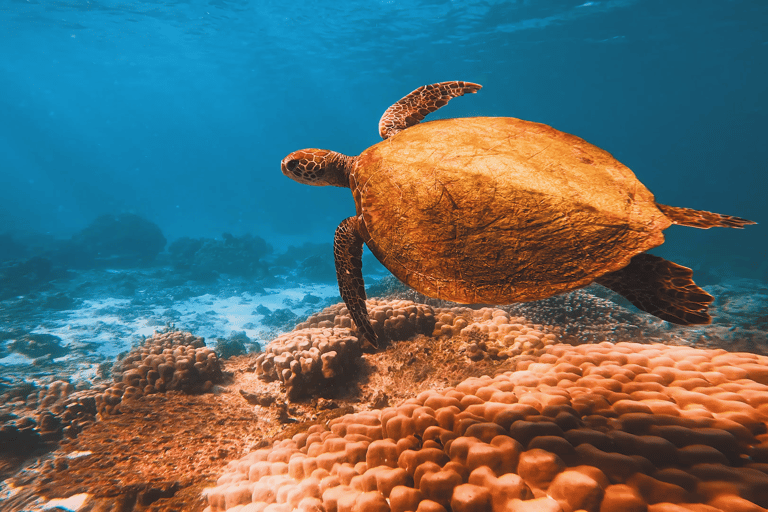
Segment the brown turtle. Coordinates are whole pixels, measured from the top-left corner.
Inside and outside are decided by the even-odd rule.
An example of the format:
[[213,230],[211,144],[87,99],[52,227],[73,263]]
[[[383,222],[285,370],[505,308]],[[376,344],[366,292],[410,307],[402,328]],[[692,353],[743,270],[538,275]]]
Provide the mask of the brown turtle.
[[596,282],[622,295],[639,308],[663,320],[682,325],[711,323],[707,308],[714,298],[692,282],[692,270],[644,252],[663,243],[663,230],[673,224],[704,228],[716,226],[741,228],[752,220],[660,204],[629,169],[607,152],[579,138],[542,124],[508,117],[479,117],[439,120],[418,124],[426,115],[447,104],[450,99],[480,90],[480,84],[454,81],[422,86],[390,107],[378,123],[383,140],[355,157],[321,149],[305,149],[292,153],[282,160],[282,173],[300,183],[351,188],[357,214],[342,221],[335,232],[334,251],[339,289],[360,334],[375,347],[378,340],[368,319],[361,259],[364,242],[376,258],[402,282],[427,296],[463,303],[504,304],[542,299]]

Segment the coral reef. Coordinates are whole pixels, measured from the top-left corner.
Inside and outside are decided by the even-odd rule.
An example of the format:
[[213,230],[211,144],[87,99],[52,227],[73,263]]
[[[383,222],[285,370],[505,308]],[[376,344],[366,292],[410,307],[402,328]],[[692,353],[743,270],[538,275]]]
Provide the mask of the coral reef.
[[263,238],[249,234],[237,237],[225,232],[221,240],[209,239],[195,239],[184,237],[173,242],[169,247],[171,260],[176,270],[185,272],[189,278],[201,281],[214,280],[220,273],[234,276],[262,278],[266,275],[268,270],[267,265],[262,259],[272,252],[272,248]]
[[50,281],[61,276],[61,272],[53,267],[50,258],[36,256],[28,259],[4,262],[0,264],[0,301],[13,297],[44,289],[49,286]]
[[[279,380],[284,387],[288,399],[293,400],[319,394],[332,397],[339,385],[349,381],[362,350],[358,338],[350,331],[353,324],[345,305],[340,303],[324,309],[296,326],[294,331],[279,336],[267,345],[264,352],[256,360],[257,374],[265,381]],[[374,329],[381,335],[391,340],[403,340],[418,334],[432,334],[435,324],[434,313],[429,306],[415,304],[409,301],[383,301],[369,300],[368,307]]]
[[[467,363],[488,359],[503,360],[523,354],[539,354],[557,339],[556,334],[547,332],[543,326],[532,324],[519,317],[512,317],[503,310],[493,308],[471,309],[462,307],[435,308],[405,300],[382,300],[370,299],[367,303],[372,325],[382,340],[392,342],[410,339],[417,335],[457,337],[464,341],[458,347],[459,354],[468,357]],[[342,376],[348,381],[363,350],[352,329],[354,325],[345,305],[340,303],[324,309],[296,326],[294,331],[279,336],[267,345],[264,353],[256,359],[257,372],[264,381],[279,380],[284,387],[289,400],[319,395],[333,396],[343,382]]]
[[256,371],[261,379],[267,381],[279,380],[284,387],[287,397],[292,400],[313,394],[328,393],[334,389],[336,384],[348,381],[356,360],[360,353],[358,341],[348,328],[304,328],[277,337],[265,347],[265,352],[256,358]]
[[294,275],[293,279],[308,282],[317,282],[336,283],[336,270],[333,261],[333,246],[329,243],[307,243],[297,246],[289,245],[284,253],[278,254],[274,259],[274,265],[282,271]]
[[[705,287],[716,298],[710,309],[714,323],[704,326],[675,326],[641,313],[624,298],[601,286],[594,285],[539,301],[513,304],[499,307],[513,316],[522,317],[531,323],[558,327],[558,335],[563,341],[574,344],[607,341],[615,342],[640,338],[653,342],[683,343],[710,348],[726,348],[731,351],[746,351],[768,355],[768,313],[765,309],[768,293],[765,284],[755,280],[741,279]],[[379,295],[390,300],[404,299],[439,307],[456,307],[456,304],[426,297],[405,286],[392,276],[387,276],[369,288],[369,295]]]
[[74,496],[79,496],[83,504],[65,510],[168,512],[173,511],[201,511],[200,493],[206,482],[212,482],[226,460],[238,456],[253,442],[253,438],[266,435],[251,407],[235,393],[189,395],[182,393],[160,393],[121,403],[121,415],[102,417],[74,439],[64,440],[58,449],[12,480],[15,492],[14,496],[0,495],[2,511],[62,510],[54,505]]
[[[671,328],[659,321],[642,322],[607,292],[589,288],[547,301],[501,307],[469,307],[438,301],[420,305],[401,298],[370,300],[368,306],[382,342],[378,351],[359,348],[353,324],[343,304],[335,304],[312,316],[276,341],[260,362],[259,354],[231,355],[250,348],[247,337],[227,326],[228,309],[218,310],[214,297],[194,301],[209,309],[194,319],[177,300],[209,293],[226,297],[250,289],[247,278],[218,279],[215,291],[187,281],[183,271],[177,288],[169,289],[167,269],[142,269],[124,273],[100,270],[68,273],[73,277],[40,283],[30,294],[4,301],[0,313],[7,325],[0,333],[0,352],[15,348],[24,335],[45,331],[66,338],[66,344],[53,338],[33,341],[42,351],[33,363],[13,355],[8,362],[25,361],[0,378],[0,442],[5,450],[0,456],[0,474],[13,476],[12,483],[51,499],[89,492],[89,507],[119,507],[131,502],[151,510],[198,510],[201,489],[212,484],[230,460],[301,433],[326,431],[349,413],[367,411],[381,419],[388,407],[405,414],[402,403],[427,389],[444,397],[469,377],[495,376],[505,371],[533,372],[548,383],[515,392],[521,403],[571,385],[555,372],[556,387],[542,369],[561,340],[633,339],[645,344],[653,340],[758,351],[766,349],[762,310],[765,285],[732,282],[707,288],[716,296],[713,325],[686,329]],[[540,437],[558,437],[570,443],[579,457],[574,463],[570,448],[558,439],[527,443],[525,435],[508,428],[507,435],[523,447],[514,472],[470,477],[477,467],[465,475],[455,466],[436,462],[442,471],[452,468],[462,476],[461,483],[449,474],[450,496],[421,502],[422,511],[437,504],[449,510],[493,510],[509,483],[522,482],[528,487],[506,508],[568,510],[572,482],[586,482],[579,472],[600,483],[600,489],[586,486],[583,510],[670,510],[757,509],[756,491],[741,484],[766,465],[763,428],[738,417],[733,420],[751,432],[756,441],[740,442],[737,452],[700,435],[708,429],[721,430],[720,423],[664,424],[636,429],[625,409],[643,405],[656,408],[661,392],[683,416],[713,406],[696,395],[694,403],[684,402],[680,391],[633,390],[612,365],[599,361],[612,381],[593,386],[594,368],[570,361],[581,369],[580,384],[594,395],[592,402],[613,407],[590,414],[581,410],[572,388],[568,392],[580,426],[564,428],[554,414],[563,436],[540,417],[552,414],[545,406],[521,418],[543,429]],[[103,363],[96,378],[93,355],[99,344],[92,334],[126,342],[131,328],[85,330],[72,336],[51,328],[51,319],[64,323],[72,315],[61,310],[78,300],[108,296],[118,287],[133,300],[121,307],[108,302],[95,308],[92,316],[134,321],[147,315],[156,326],[179,321],[207,337],[224,336],[215,349],[226,368],[226,382],[212,387],[215,392],[192,396],[182,391],[144,393],[142,379],[134,375],[153,362],[138,348],[115,367],[116,385],[107,392],[110,363]],[[263,317],[237,326],[268,340],[269,333],[255,330],[273,319],[280,328],[292,328],[297,319],[284,308],[321,310],[330,300],[309,295],[300,287],[284,299],[248,297],[230,302],[251,312],[261,301]],[[636,456],[627,446],[655,437],[665,438],[676,447],[667,466],[643,451],[655,470],[639,459],[640,471],[616,484],[601,462],[606,456],[580,446],[590,444],[609,455]],[[697,363],[697,351],[674,357],[681,372],[684,358],[693,362],[701,376],[721,390],[705,389],[697,379],[682,384],[686,390],[720,399],[733,392],[757,405],[766,391],[729,387],[759,377],[716,368],[730,380],[719,383],[712,372]],[[160,351],[177,347],[192,362],[203,341],[184,333],[164,333],[178,342],[160,347]],[[683,487],[685,502],[656,502],[647,495],[668,489],[638,475]],[[678,443],[670,426],[687,428],[683,435],[722,454]],[[546,490],[531,471],[550,463]],[[50,385],[70,374],[73,380],[53,385],[51,405],[39,406]],[[382,499],[369,493],[357,508],[376,507]],[[442,441],[414,434],[422,450]],[[717,464],[719,482],[700,472],[709,464]],[[346,342],[342,351],[329,350],[332,335]],[[688,480],[669,481],[670,469],[684,471]],[[203,332],[215,316],[226,330]],[[44,312],[16,324],[32,307]],[[244,510],[264,509],[267,502],[243,504]],[[193,393],[212,386],[198,379]],[[680,383],[659,381],[663,388],[680,388]],[[583,466],[598,467],[607,482]],[[390,508],[398,499],[399,489],[388,497]],[[407,480],[405,487],[421,492],[421,486]],[[634,386],[645,377],[628,375]],[[615,352],[609,357],[629,369]],[[280,510],[285,504],[274,502],[269,510]],[[87,353],[91,364],[77,366]],[[13,376],[21,371],[31,384]],[[626,432],[642,441],[620,438]],[[69,356],[51,360],[46,353]],[[731,486],[731,495],[717,490]],[[107,400],[116,404],[110,415]],[[342,498],[338,510],[350,504]],[[726,414],[711,413],[719,421]],[[729,426],[732,435],[744,436]]]
[[652,326],[660,323],[644,314],[638,314],[600,295],[608,295],[629,307],[634,309],[625,299],[597,285],[593,285],[586,288],[529,303],[520,303],[501,307],[511,314],[524,317],[530,321],[538,324],[562,326],[561,335],[563,340],[568,342],[589,343],[608,341],[614,342],[638,337],[642,331],[647,336],[660,335],[661,329]]
[[[625,299],[598,285],[591,286],[538,301],[500,306],[498,307],[513,316],[525,318],[527,322],[550,326],[560,326],[559,335],[565,341],[591,342],[610,341],[614,342],[634,338],[641,332],[651,336],[664,336],[654,319],[649,320],[647,315],[635,313],[632,307]],[[390,299],[405,299],[438,307],[457,307],[457,304],[424,296],[404,285],[392,276],[387,276],[370,287],[370,294]],[[617,301],[632,309],[627,309],[616,303]]]
[[18,240],[14,234],[9,232],[0,233],[0,262],[19,259],[26,257],[28,253],[28,248]]
[[138,398],[147,395],[174,390],[190,393],[200,393],[212,391],[213,385],[222,381],[224,376],[216,353],[205,346],[203,338],[179,331],[171,331],[163,333],[158,333],[146,339],[142,346],[135,348],[123,359],[115,363],[112,370],[114,382],[103,394],[95,397],[99,415],[119,414],[121,401]]
[[543,353],[545,347],[554,343],[560,337],[540,324],[535,324],[522,317],[514,317],[502,309],[492,308],[471,309],[463,307],[435,308],[437,320],[433,335],[438,336],[459,337],[466,342],[460,347],[460,351],[473,361],[479,361],[486,358],[505,359],[521,355],[537,355]]
[[81,301],[77,300],[66,293],[61,292],[45,296],[42,302],[41,306],[45,309],[59,311],[76,309],[80,305]]
[[289,330],[295,326],[298,319],[298,316],[291,310],[287,308],[278,308],[273,311],[263,305],[259,305],[256,310],[256,313],[264,315],[261,324],[266,326],[275,328],[281,330]]
[[296,274],[307,280],[317,282],[336,282],[336,269],[327,255],[312,255],[297,263]]
[[229,464],[215,486],[206,492],[210,512],[229,510],[281,512],[290,510],[337,511],[515,511],[592,512],[698,510],[759,510],[768,506],[768,358],[752,354],[630,343],[592,345],[552,345],[539,356],[519,356],[517,370],[492,377],[471,378],[444,391],[427,390],[397,406],[345,415],[253,452]]
[[29,333],[21,336],[8,344],[8,350],[19,353],[32,358],[36,358],[44,356],[55,357],[59,357],[67,353],[67,349],[61,345],[62,340],[57,336],[48,334],[34,333]]
[[[367,301],[367,306],[372,325],[377,334],[388,340],[400,340],[407,339],[417,334],[424,334],[431,335],[434,329],[435,321],[433,308],[423,304],[417,304],[408,300],[382,300],[372,299]],[[332,327],[353,328],[354,324],[344,303],[338,303],[324,309],[320,312],[311,316],[305,321],[296,325],[296,330],[307,328],[323,328]]]
[[41,387],[30,384],[15,387],[5,392],[0,399],[0,458],[0,478],[25,459],[39,451],[54,448],[61,438],[75,438],[85,426],[95,422],[96,408],[94,396],[97,390],[75,391],[74,386],[69,382],[58,380]]
[[116,215],[103,215],[94,220],[94,222],[67,241],[54,258],[69,268],[87,269],[96,268],[128,268],[145,266],[152,263],[165,246],[166,240],[158,225],[135,214],[124,213]]
[[[404,300],[371,300],[368,305],[381,337],[390,337],[377,352],[362,351],[343,303],[325,309],[266,347],[266,353],[231,357],[224,362],[231,377],[213,394],[155,393],[119,402],[110,415],[103,400],[131,387],[122,379],[151,368],[150,349],[139,347],[115,367],[116,387],[92,389],[103,412],[95,423],[72,440],[67,436],[43,463],[12,482],[47,498],[63,498],[88,490],[90,507],[115,507],[126,501],[152,510],[196,510],[201,490],[225,470],[217,488],[208,492],[210,507],[274,511],[299,509],[330,510],[497,510],[608,511],[759,510],[766,460],[768,383],[761,369],[768,360],[757,356],[687,348],[634,344],[556,345],[563,327],[549,328],[500,309],[415,304]],[[171,331],[146,340],[158,353],[178,347],[188,358],[204,347],[201,338]],[[11,425],[27,445],[43,447],[29,420],[39,421],[35,414],[18,412]],[[18,398],[39,392],[34,388],[12,390]],[[221,466],[251,451],[250,459]],[[272,480],[262,475],[266,462]],[[143,384],[139,378],[129,397]],[[274,499],[263,489],[271,485]]]
[[217,338],[215,351],[220,359],[227,359],[231,357],[246,354],[251,349],[255,351],[260,351],[260,345],[256,342],[251,341],[244,331],[232,331],[229,337],[225,338]]

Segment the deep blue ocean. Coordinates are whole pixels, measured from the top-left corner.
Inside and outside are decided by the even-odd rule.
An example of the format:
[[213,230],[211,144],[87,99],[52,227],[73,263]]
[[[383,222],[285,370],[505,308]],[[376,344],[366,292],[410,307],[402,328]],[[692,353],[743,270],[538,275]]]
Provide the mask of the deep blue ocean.
[[508,116],[549,124],[606,149],[631,169],[662,203],[736,215],[761,222],[747,231],[671,228],[658,253],[692,267],[719,267],[715,271],[766,279],[768,164],[768,3],[756,0],[706,1],[617,0],[605,1],[444,1],[310,2],[234,1],[6,0],[0,7],[0,232],[39,233],[66,239],[102,214],[135,213],[157,224],[167,238],[255,234],[273,243],[330,242],[337,223],[354,211],[349,190],[305,187],[282,176],[278,162],[290,151],[306,147],[327,148],[353,155],[378,142],[377,121],[388,106],[420,85],[447,80],[473,81],[485,86],[479,94],[458,100],[429,117]]

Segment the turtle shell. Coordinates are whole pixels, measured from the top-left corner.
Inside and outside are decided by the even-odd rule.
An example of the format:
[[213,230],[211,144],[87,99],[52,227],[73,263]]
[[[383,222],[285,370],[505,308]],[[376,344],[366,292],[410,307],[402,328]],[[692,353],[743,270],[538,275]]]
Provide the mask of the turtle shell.
[[544,125],[513,118],[480,118],[438,120],[415,125],[366,150],[358,157],[350,178],[363,238],[375,257],[401,281],[425,295],[463,303],[503,304],[541,299],[586,285],[599,276],[626,266],[632,256],[664,243],[662,231],[671,223],[657,207],[653,195],[628,169],[607,152],[579,138]]

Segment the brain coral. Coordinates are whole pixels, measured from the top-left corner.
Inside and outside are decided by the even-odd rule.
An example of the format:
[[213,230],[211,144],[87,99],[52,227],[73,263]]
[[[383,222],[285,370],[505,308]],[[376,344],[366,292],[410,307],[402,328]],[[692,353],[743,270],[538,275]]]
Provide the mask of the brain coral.
[[277,512],[294,510],[336,512],[379,511],[465,511],[480,512],[519,511],[586,512],[758,511],[768,507],[768,358],[750,354],[659,345],[601,343],[597,345],[549,345],[538,357],[521,355],[517,370],[492,377],[471,378],[446,391],[427,390],[395,407],[346,415],[253,452],[229,464],[215,487],[207,489],[208,512],[227,510]]
[[[366,301],[371,322],[378,335],[390,341],[407,340],[418,334],[433,336],[459,336],[469,342],[463,349],[471,354],[478,351],[486,352],[495,358],[505,358],[526,353],[535,348],[541,349],[555,340],[557,336],[538,324],[534,324],[521,317],[512,316],[504,310],[495,308],[435,307],[406,300],[374,300]],[[344,304],[340,303],[324,309],[297,326],[293,333],[298,333],[307,328],[353,328],[354,324]]]
[[305,328],[279,336],[267,345],[264,352],[256,358],[256,372],[262,380],[270,381],[279,380],[284,387],[288,398],[294,399],[326,389],[332,388],[334,384],[340,382],[351,371],[355,360],[360,353],[357,338],[353,336],[348,328]]
[[[633,338],[642,331],[647,336],[668,338],[658,326],[656,321],[647,321],[647,316],[638,314],[600,295],[615,298],[622,303],[628,302],[624,299],[597,284],[588,287],[538,301],[512,304],[501,308],[512,316],[522,317],[535,324],[563,326],[560,333],[560,338],[567,341],[577,339],[581,342],[619,341]],[[379,295],[392,299],[407,299],[441,308],[455,308],[457,304],[427,297],[407,287],[392,276],[387,276],[370,287],[371,295]]]
[[102,415],[119,413],[119,405],[122,400],[140,397],[144,395],[172,390],[177,390],[189,393],[197,393],[210,391],[214,384],[223,381],[223,373],[218,359],[214,351],[206,347],[203,338],[182,331],[171,331],[164,333],[157,333],[146,339],[143,345],[134,349],[123,359],[115,363],[112,372],[115,383],[102,394],[96,397],[98,412]]
[[[372,326],[378,335],[390,340],[402,340],[407,339],[417,334],[432,334],[435,323],[435,317],[433,308],[424,304],[418,304],[408,300],[381,300],[371,299],[366,302]],[[295,329],[333,327],[352,328],[354,324],[344,303],[339,303],[324,309],[318,313],[309,317],[306,321],[297,325]]]
[[[464,340],[458,351],[474,362],[487,358],[500,359],[523,355],[537,355],[556,341],[556,334],[548,332],[543,326],[530,323],[519,317],[512,317],[504,310],[492,308],[471,309],[466,307],[438,308],[405,300],[368,300],[367,304],[373,328],[383,339],[396,341],[409,339],[416,335],[441,336],[457,336]],[[329,307],[310,317],[293,331],[282,335],[270,342],[256,361],[256,370],[262,380],[271,381],[279,380],[284,387],[288,398],[292,400],[333,390],[353,373],[355,363],[362,352],[358,339],[351,329],[354,325],[344,303]]]

